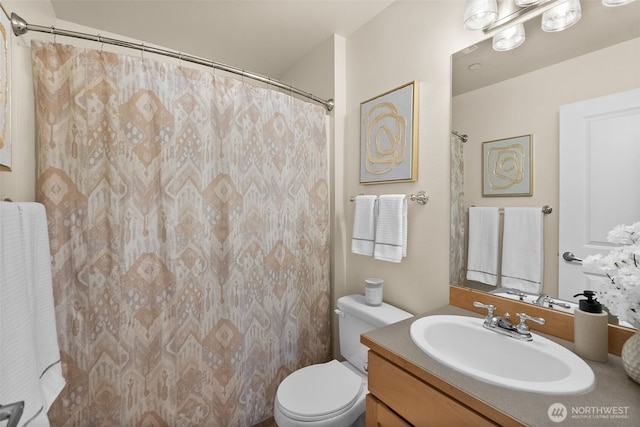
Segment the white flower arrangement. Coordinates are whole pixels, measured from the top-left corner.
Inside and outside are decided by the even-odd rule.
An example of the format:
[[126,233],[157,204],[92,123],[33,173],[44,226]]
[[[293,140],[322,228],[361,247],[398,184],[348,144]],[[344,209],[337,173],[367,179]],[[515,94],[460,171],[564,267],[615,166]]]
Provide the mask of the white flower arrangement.
[[636,329],[640,329],[640,221],[628,226],[620,224],[608,233],[607,240],[612,243],[621,245],[612,250],[606,255],[599,254],[586,257],[583,262],[583,268],[604,272],[610,280],[602,282],[600,289],[595,289],[600,295],[599,301],[609,310],[611,314],[616,315],[620,321],[625,321],[633,325]]

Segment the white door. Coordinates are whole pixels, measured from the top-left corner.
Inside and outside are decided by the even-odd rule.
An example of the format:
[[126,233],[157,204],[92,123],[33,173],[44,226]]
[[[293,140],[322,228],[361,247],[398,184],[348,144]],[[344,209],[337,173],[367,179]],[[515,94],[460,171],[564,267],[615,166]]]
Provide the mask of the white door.
[[590,288],[590,280],[598,280],[584,274],[580,263],[567,261],[563,257],[564,252],[572,252],[576,258],[582,259],[591,254],[608,252],[612,246],[606,239],[608,231],[618,224],[630,224],[640,220],[640,89],[629,91],[566,105],[560,107],[560,129],[559,152],[560,162],[559,181],[559,298],[567,300],[577,300],[572,296]]

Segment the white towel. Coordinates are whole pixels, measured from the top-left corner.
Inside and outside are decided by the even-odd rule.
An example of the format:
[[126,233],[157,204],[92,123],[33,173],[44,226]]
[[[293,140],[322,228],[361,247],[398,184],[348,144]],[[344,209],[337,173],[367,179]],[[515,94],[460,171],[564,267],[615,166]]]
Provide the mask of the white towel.
[[378,196],[378,216],[376,226],[374,253],[374,259],[398,263],[406,256],[407,238],[407,203],[405,194],[392,194]]
[[495,286],[497,286],[499,249],[499,209],[496,207],[469,207],[469,226],[467,272],[467,279]]
[[355,206],[354,221],[352,239],[352,253],[370,256],[372,256],[374,251],[374,245],[376,221],[377,211],[376,213],[377,200],[377,196],[373,195],[360,195],[355,197]]
[[504,208],[504,217],[503,245],[502,256],[502,287],[512,288],[531,293],[539,294],[542,290],[543,268],[543,214],[540,207],[534,208]]
[[0,202],[0,403],[26,402],[19,425],[49,425],[47,411],[65,385],[61,369],[54,310],[49,245],[45,210],[43,205],[35,203],[16,203]]

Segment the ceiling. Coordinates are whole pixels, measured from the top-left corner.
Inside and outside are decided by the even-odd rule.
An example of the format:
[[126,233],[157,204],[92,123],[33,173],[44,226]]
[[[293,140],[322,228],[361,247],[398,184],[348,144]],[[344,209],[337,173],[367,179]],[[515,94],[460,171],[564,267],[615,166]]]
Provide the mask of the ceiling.
[[141,41],[147,43],[207,59],[276,79],[292,68],[303,58],[335,34],[347,37],[391,4],[394,0],[253,0],[208,0],[204,1],[182,0],[163,1],[147,0],[51,0],[57,18]]

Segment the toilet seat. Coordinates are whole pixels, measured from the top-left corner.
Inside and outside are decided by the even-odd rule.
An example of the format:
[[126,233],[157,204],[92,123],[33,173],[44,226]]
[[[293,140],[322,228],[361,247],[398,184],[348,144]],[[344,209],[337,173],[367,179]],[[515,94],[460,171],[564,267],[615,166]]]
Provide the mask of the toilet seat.
[[337,416],[347,411],[354,405],[358,398],[362,394],[365,383],[364,379],[336,360],[325,363],[313,365],[301,369],[288,376],[279,386],[276,397],[276,403],[283,414],[292,419],[300,421],[318,421]]

